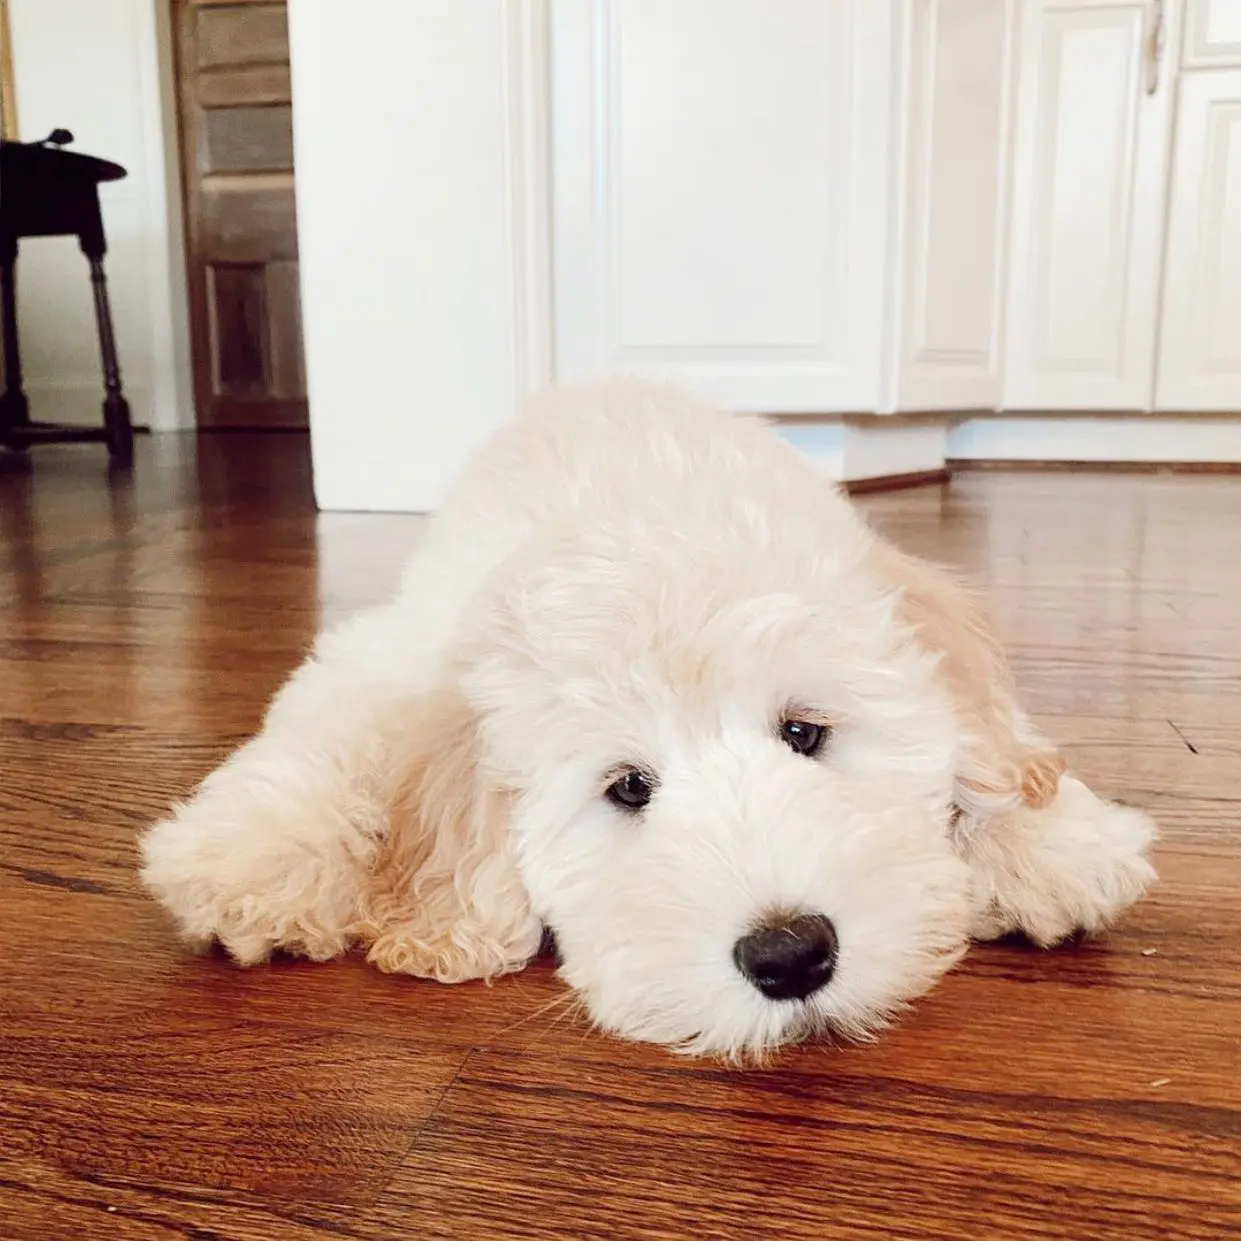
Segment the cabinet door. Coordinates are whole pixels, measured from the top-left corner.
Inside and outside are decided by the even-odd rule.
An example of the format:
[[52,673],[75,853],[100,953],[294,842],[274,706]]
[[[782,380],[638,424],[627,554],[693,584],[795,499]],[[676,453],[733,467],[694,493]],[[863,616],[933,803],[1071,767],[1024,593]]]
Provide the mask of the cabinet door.
[[563,381],[619,372],[668,375],[731,407],[778,412],[875,409],[879,396],[885,261],[892,196],[887,193],[891,88],[891,5],[872,0],[608,0],[554,0],[551,8],[556,372]]
[[902,287],[896,404],[902,410],[995,408],[1001,401],[1003,275],[1014,15],[1019,0],[919,0],[903,7],[907,22],[907,55]]
[[1181,82],[1172,177],[1156,402],[1161,410],[1241,411],[1241,70],[1185,73]]
[[1187,0],[1186,23],[1183,62],[1186,67],[1204,67],[1241,65],[1241,0]]
[[1005,407],[1032,409],[1149,409],[1151,404],[1170,102],[1168,58],[1157,55],[1158,46],[1175,46],[1176,30],[1158,30],[1158,21],[1173,23],[1180,5],[1128,0],[1022,0],[1019,35],[1017,120],[1015,137]]

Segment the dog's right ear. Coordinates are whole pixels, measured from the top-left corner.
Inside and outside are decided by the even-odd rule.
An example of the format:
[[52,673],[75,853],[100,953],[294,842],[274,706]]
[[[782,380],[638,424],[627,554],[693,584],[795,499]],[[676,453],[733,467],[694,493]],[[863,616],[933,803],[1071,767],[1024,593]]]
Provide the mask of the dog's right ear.
[[992,814],[1022,804],[1040,809],[1055,797],[1066,763],[1054,747],[1039,735],[1017,703],[1007,660],[974,596],[945,570],[904,553],[879,539],[871,550],[871,565],[887,585],[901,589],[900,617],[915,630],[926,647],[941,656],[940,676],[952,699],[965,737],[957,775],[957,795],[965,810]]
[[368,949],[368,960],[385,971],[408,973],[447,982],[492,978],[524,966],[537,951],[543,930],[531,910],[511,844],[509,795],[488,782],[480,760],[477,718],[456,686],[447,686],[429,695],[402,735],[387,801],[391,808],[390,829],[369,873],[362,922],[355,930]]

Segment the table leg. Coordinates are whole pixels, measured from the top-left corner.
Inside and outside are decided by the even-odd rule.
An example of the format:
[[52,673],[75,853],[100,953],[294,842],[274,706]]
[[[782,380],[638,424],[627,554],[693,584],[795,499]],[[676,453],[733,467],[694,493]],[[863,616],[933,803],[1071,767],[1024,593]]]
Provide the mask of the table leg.
[[133,435],[129,407],[123,392],[102,257],[88,256],[89,260],[96,318],[104,376],[105,396],[103,407],[109,455],[125,462],[132,459]]
[[29,403],[22,386],[23,382],[19,345],[16,306],[16,269],[17,245],[13,238],[0,239],[0,318],[2,322],[4,379],[4,392],[0,396],[0,439],[9,428],[26,426],[29,422]]

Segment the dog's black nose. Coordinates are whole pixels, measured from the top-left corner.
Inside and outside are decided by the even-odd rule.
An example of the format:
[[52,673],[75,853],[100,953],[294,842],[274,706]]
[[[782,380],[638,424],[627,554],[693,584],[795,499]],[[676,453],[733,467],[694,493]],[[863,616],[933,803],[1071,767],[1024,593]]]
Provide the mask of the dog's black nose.
[[823,987],[832,977],[838,955],[838,942],[833,923],[824,915],[806,914],[769,922],[738,940],[734,948],[734,961],[741,974],[767,997],[774,1000],[804,999]]

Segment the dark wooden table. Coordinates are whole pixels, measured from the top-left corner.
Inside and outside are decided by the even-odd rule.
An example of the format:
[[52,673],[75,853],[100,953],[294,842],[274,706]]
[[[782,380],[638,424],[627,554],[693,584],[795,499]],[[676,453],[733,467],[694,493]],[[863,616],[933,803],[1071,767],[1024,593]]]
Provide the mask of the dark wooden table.
[[[104,441],[112,458],[126,463],[132,459],[132,428],[129,408],[123,392],[104,270],[106,243],[98,192],[99,183],[125,178],[127,170],[112,162],[62,149],[61,144],[73,139],[66,131],[57,131],[48,139],[38,143],[1,142],[0,147],[0,315],[3,321],[4,392],[0,396],[0,446],[20,450],[38,442]],[[16,309],[16,261],[21,237],[75,235],[89,264],[103,372],[103,426],[95,427],[32,421],[23,387]]]

